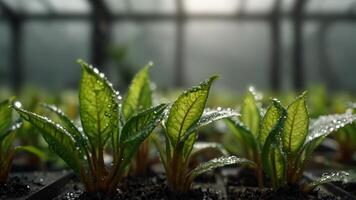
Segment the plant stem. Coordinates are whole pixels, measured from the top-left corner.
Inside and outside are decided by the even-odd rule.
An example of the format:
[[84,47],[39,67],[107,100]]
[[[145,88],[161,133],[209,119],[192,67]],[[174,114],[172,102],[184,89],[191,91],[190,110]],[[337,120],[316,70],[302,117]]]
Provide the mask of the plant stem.
[[141,175],[147,172],[148,168],[149,158],[149,140],[147,139],[146,138],[142,144],[141,144],[139,149],[136,155],[132,165],[132,171],[135,176]]
[[257,165],[255,170],[257,178],[258,184],[259,189],[262,190],[264,186],[263,175],[263,168],[261,160],[260,154],[256,153],[255,155],[255,159],[256,165]]

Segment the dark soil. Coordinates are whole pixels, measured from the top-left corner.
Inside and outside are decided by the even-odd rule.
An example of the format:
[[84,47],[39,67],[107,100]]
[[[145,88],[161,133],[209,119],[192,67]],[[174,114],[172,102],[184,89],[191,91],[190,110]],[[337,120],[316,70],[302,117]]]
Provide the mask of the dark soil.
[[332,183],[334,184],[338,187],[339,187],[355,196],[356,196],[356,183],[354,182],[350,183],[334,182]]
[[208,183],[215,184],[216,182],[216,175],[215,177],[214,173],[208,173],[201,175],[196,178],[195,181],[195,182],[200,183]]
[[15,173],[11,174],[9,178],[7,183],[3,185],[0,185],[0,199],[25,199],[31,194],[38,191],[46,185],[52,181],[63,175],[66,172],[53,172],[49,173],[43,172],[28,172],[24,173]]
[[[226,175],[227,181],[227,186],[232,186],[234,187],[239,186],[254,187],[258,187],[258,184],[256,174],[253,170],[245,168],[240,168],[240,169],[233,173]],[[268,181],[266,177],[265,178],[265,182]]]
[[10,178],[6,184],[0,185],[0,198],[11,197],[11,198],[16,197],[21,197],[26,195],[29,194],[30,190],[30,186],[26,184],[24,184],[22,180],[24,178],[22,177],[15,176]]
[[314,191],[309,193],[303,193],[298,186],[290,186],[292,187],[283,188],[279,190],[275,191],[273,191],[270,189],[265,189],[261,191],[256,188],[248,188],[250,187],[242,188],[238,189],[234,191],[230,191],[230,196],[227,198],[230,200],[262,200],[336,200],[337,198],[333,196],[329,195],[323,193],[318,191]]
[[299,186],[292,186],[275,191],[271,190],[268,186],[269,181],[267,177],[264,177],[265,188],[261,192],[258,188],[258,184],[256,175],[254,171],[246,168],[241,168],[234,173],[229,173],[226,177],[226,187],[228,198],[228,200],[290,200],[299,200],[303,199],[308,200],[328,200],[337,199],[336,197],[328,195],[318,191],[314,191],[309,193],[304,193],[300,190]]
[[[107,198],[100,197],[100,195],[96,195],[85,193],[82,185],[77,182],[73,182],[67,185],[66,190],[63,194],[54,199],[56,200],[101,200],[105,199],[116,200],[128,200],[126,199],[135,200],[200,200],[198,199],[211,200],[222,199],[220,192],[217,192],[211,189],[194,189],[188,193],[184,194],[179,194],[175,193],[168,188],[165,183],[165,177],[162,175],[151,177],[131,177],[127,179],[123,185],[121,185],[121,190],[118,189],[116,194],[113,197]],[[206,179],[210,180],[213,178],[208,178]]]

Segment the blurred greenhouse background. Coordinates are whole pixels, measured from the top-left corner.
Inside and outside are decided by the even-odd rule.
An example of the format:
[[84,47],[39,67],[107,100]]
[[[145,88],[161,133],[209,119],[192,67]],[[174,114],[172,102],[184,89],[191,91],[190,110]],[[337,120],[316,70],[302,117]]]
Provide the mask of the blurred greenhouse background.
[[75,62],[77,58],[81,58],[93,64],[105,72],[112,81],[120,88],[125,88],[133,73],[151,60],[156,65],[151,69],[152,78],[160,89],[191,86],[212,74],[218,74],[222,77],[217,83],[217,88],[224,90],[244,91],[251,83],[260,89],[274,91],[306,88],[314,84],[323,85],[330,90],[356,93],[356,0],[0,0],[0,80],[1,88],[8,87],[17,90],[24,86],[31,86],[54,90],[77,88],[80,75],[80,67]]

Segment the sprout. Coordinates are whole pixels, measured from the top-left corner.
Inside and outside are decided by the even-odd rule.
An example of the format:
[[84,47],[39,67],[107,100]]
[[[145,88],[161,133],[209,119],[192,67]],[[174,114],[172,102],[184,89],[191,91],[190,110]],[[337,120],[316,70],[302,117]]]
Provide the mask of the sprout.
[[[154,107],[147,106],[140,110],[133,106],[128,110],[128,105],[136,105],[136,99],[128,97],[124,102],[123,110],[120,106],[121,104],[118,92],[114,90],[111,83],[107,79],[104,74],[100,73],[98,69],[93,67],[82,61],[79,61],[82,68],[82,78],[80,84],[79,98],[80,108],[80,115],[82,127],[78,127],[59,109],[54,106],[44,106],[57,115],[59,119],[59,123],[54,122],[45,117],[36,114],[14,105],[15,110],[20,114],[22,118],[28,121],[34,126],[39,129],[42,135],[48,144],[50,149],[57,153],[80,178],[85,187],[86,191],[90,193],[99,193],[105,196],[113,195],[117,190],[118,185],[127,172],[131,162],[141,144],[150,134],[160,122],[163,118],[166,104],[162,104]],[[110,166],[105,165],[104,158],[104,149],[111,148],[113,159]]]
[[[356,121],[356,116],[350,113],[321,116],[310,124],[308,111],[306,105],[306,92],[298,97],[285,109],[278,100],[274,99],[262,117],[261,115],[255,97],[251,92],[247,94],[243,104],[241,119],[234,118],[228,119],[227,123],[236,137],[244,146],[243,151],[246,158],[250,159],[256,163],[256,172],[260,188],[263,188],[263,172],[269,176],[272,188],[276,189],[283,187],[287,184],[299,184],[303,174],[306,165],[316,147],[330,134],[343,127]],[[322,181],[316,182],[307,187],[310,188],[335,179],[325,178]],[[333,177],[343,177],[335,175]]]

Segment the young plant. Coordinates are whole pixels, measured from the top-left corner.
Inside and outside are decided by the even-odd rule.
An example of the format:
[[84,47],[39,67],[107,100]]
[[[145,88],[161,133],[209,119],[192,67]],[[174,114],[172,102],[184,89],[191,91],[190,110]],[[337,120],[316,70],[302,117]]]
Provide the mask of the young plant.
[[14,157],[17,152],[23,150],[33,153],[39,156],[42,156],[42,152],[31,146],[19,146],[13,147],[13,144],[16,138],[16,133],[15,135],[16,130],[22,126],[22,122],[18,121],[13,123],[12,118],[13,120],[13,112],[11,108],[11,99],[0,102],[0,185],[5,184],[7,181],[11,168]]
[[[79,97],[79,110],[82,128],[77,126],[60,110],[54,106],[46,106],[56,114],[59,119],[59,124],[47,118],[28,111],[22,108],[19,102],[14,104],[15,110],[26,120],[41,131],[42,135],[47,142],[50,149],[57,153],[80,178],[85,187],[86,191],[101,196],[109,196],[115,193],[119,183],[127,172],[132,159],[139,148],[140,144],[144,141],[163,118],[166,105],[162,104],[139,112],[131,117],[127,120],[123,117],[119,93],[113,89],[112,84],[106,79],[105,75],[83,61],[78,61],[82,68],[82,76],[80,84]],[[110,149],[112,156],[112,162],[107,166],[104,161],[104,150]]]
[[[306,165],[310,159],[315,148],[330,134],[340,128],[356,120],[356,116],[349,113],[324,116],[320,117],[309,125],[309,116],[305,100],[306,92],[294,100],[286,109],[277,100],[273,100],[271,105],[269,106],[260,122],[258,134],[257,136],[252,135],[253,132],[237,120],[229,120],[230,125],[242,139],[248,138],[250,140],[245,140],[248,145],[253,149],[258,149],[257,153],[262,162],[262,168],[266,174],[270,177],[272,188],[277,189],[289,185],[299,185]],[[337,175],[322,177],[322,181],[316,182],[304,187],[309,189],[328,180],[333,181],[338,177]],[[345,177],[339,176],[341,180]]]
[[[128,120],[140,111],[150,108],[152,105],[153,100],[152,99],[152,95],[151,82],[150,84],[148,69],[152,65],[148,64],[141,70],[135,75],[133,79],[126,95],[124,98],[122,106],[123,116],[126,120]],[[143,141],[138,150],[133,160],[131,167],[131,172],[135,175],[141,175],[148,171],[149,165],[149,155],[150,151],[149,144],[150,146],[149,137]]]
[[[353,158],[352,157],[356,150],[356,123],[353,123],[337,131],[338,133],[334,135],[339,147],[339,151],[340,155],[339,154],[338,160],[342,162],[352,162]],[[346,110],[346,112],[354,113],[356,109],[351,106],[351,107]]]
[[[196,153],[201,152],[202,149],[194,148],[199,128],[215,121],[236,115],[236,113],[230,110],[224,110],[220,109],[214,110],[204,110],[212,82],[218,77],[214,76],[203,82],[198,86],[188,90],[181,94],[171,107],[168,114],[168,117],[163,125],[165,134],[165,152],[164,152],[158,141],[156,144],[159,150],[162,162],[166,170],[167,184],[173,191],[181,193],[188,192],[193,181],[197,176],[209,170],[226,165],[241,163],[254,165],[252,162],[246,159],[238,158],[234,156],[226,157],[225,156],[213,159],[207,162],[203,163],[192,169],[189,168],[189,163]],[[212,147],[211,145],[203,145],[202,148],[207,148]]]
[[241,156],[246,158],[256,163],[255,167],[254,167],[258,181],[259,188],[262,189],[264,185],[263,180],[263,169],[261,155],[262,157],[262,151],[263,145],[260,141],[264,140],[263,136],[270,131],[266,126],[262,132],[260,126],[262,119],[262,110],[258,104],[256,94],[254,90],[250,89],[246,94],[241,107],[241,115],[237,118],[228,118],[226,121],[227,125],[230,129],[235,137],[239,147],[239,152],[241,152]]

